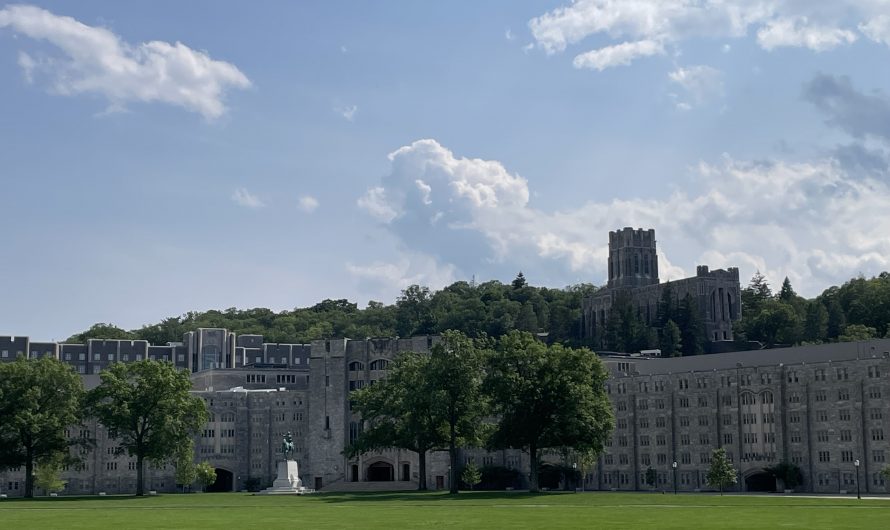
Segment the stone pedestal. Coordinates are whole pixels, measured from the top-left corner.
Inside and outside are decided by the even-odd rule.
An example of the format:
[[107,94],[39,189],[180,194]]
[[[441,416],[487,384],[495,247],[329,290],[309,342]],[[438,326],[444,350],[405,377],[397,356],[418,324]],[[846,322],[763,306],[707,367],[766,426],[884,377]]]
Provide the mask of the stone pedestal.
[[259,492],[259,494],[302,494],[308,492],[303,486],[298,473],[298,465],[296,461],[292,460],[278,462],[277,469],[277,477],[273,482],[272,487]]

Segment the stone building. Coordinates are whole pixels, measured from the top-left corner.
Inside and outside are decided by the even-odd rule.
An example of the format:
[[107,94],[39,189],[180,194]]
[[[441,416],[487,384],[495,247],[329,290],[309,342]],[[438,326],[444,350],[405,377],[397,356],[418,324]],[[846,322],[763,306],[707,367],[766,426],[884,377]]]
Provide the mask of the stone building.
[[[768,490],[777,486],[762,469],[784,460],[800,465],[805,480],[799,491],[834,493],[855,489],[857,471],[862,492],[885,492],[887,487],[879,473],[890,455],[890,339],[870,341],[672,358],[649,358],[636,354],[603,356],[611,375],[606,387],[616,415],[616,429],[594,469],[583,470],[587,489],[646,490],[644,475],[649,466],[657,472],[659,488],[689,491],[709,489],[705,481],[711,450],[723,446],[741,475],[739,490]],[[425,336],[402,339],[320,340],[307,345],[269,344],[256,335],[235,336],[225,330],[198,329],[180,343],[151,347],[143,341],[91,340],[85,346],[34,342],[25,337],[0,337],[0,363],[20,356],[59,358],[82,373],[88,389],[98,384],[97,367],[147,358],[172,362],[191,373],[194,394],[205,400],[211,417],[195,441],[196,460],[209,462],[217,469],[218,481],[211,489],[225,491],[244,489],[251,480],[266,484],[274,479],[282,434],[293,432],[301,476],[306,486],[328,490],[362,489],[368,486],[405,489],[415,488],[418,480],[417,454],[397,448],[348,459],[342,451],[361,430],[361,422],[350,409],[349,392],[382,379],[392,359],[403,351],[428,352],[439,337]],[[135,460],[115,453],[116,444],[94,421],[69,429],[68,436],[95,439],[93,451],[81,450],[82,463],[65,470],[66,494],[132,493],[136,478]],[[501,466],[528,473],[530,456],[519,450],[497,451],[469,448],[462,450],[461,462]],[[450,471],[446,452],[428,454],[427,484],[432,488],[446,488]],[[146,488],[159,491],[175,491],[174,468],[169,464],[146,468]],[[14,496],[23,494],[23,469],[0,471],[0,493]],[[553,453],[545,458],[569,462]]]
[[585,477],[591,489],[646,490],[645,473],[651,466],[658,474],[658,488],[689,491],[710,489],[705,480],[712,450],[722,446],[740,474],[739,489],[743,491],[772,491],[777,483],[763,469],[785,460],[801,467],[804,481],[799,490],[824,493],[856,490],[857,475],[862,492],[887,492],[886,480],[879,474],[890,455],[890,339],[877,339],[864,342],[830,344],[674,358],[647,358],[639,356],[612,356],[603,358],[611,372],[607,388],[616,416],[616,428],[594,472]]
[[609,233],[608,283],[606,287],[597,291],[583,301],[582,314],[582,329],[585,336],[596,341],[602,338],[611,308],[619,296],[628,296],[643,322],[649,325],[655,325],[659,306],[664,289],[671,288],[674,300],[682,300],[688,293],[695,301],[703,324],[706,339],[710,342],[733,341],[732,323],[740,318],[741,308],[739,276],[738,269],[733,267],[711,271],[704,265],[697,267],[696,276],[659,284],[658,263],[654,229],[647,230],[627,228]]
[[[274,480],[282,435],[292,431],[301,476],[307,487],[349,489],[353,482],[393,482],[390,487],[415,488],[419,478],[417,454],[394,449],[347,459],[342,451],[360,432],[360,420],[350,411],[349,392],[373,383],[385,375],[388,363],[402,351],[427,352],[439,337],[425,336],[406,339],[321,340],[306,344],[264,344],[262,335],[236,335],[223,329],[200,329],[185,334],[182,342],[153,347],[145,341],[115,340],[89,340],[85,345],[32,342],[26,337],[0,337],[0,362],[11,361],[22,355],[29,358],[54,357],[70,365],[83,376],[86,388],[92,388],[100,382],[97,374],[111,363],[150,359],[170,362],[191,373],[194,394],[205,400],[211,417],[195,441],[196,460],[210,462],[217,470],[218,480],[212,489],[227,491],[245,488],[250,478],[265,484]],[[116,444],[94,420],[69,430],[68,435],[96,440],[93,451],[78,449],[81,464],[67,468],[62,477],[69,482],[64,493],[131,492],[136,479],[135,460],[116,453]],[[174,467],[169,464],[146,468],[146,487],[159,491],[175,491]],[[428,483],[432,487],[446,487],[448,476],[447,457],[436,453],[427,456]],[[0,493],[20,495],[24,486],[23,469],[0,472]]]

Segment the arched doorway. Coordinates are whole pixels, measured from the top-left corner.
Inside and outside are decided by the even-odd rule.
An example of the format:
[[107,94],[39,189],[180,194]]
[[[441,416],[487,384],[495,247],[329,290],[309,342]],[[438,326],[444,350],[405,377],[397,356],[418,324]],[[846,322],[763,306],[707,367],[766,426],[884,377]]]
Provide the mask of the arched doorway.
[[774,492],[776,489],[776,481],[775,477],[765,472],[760,472],[752,474],[745,478],[746,491],[753,492]]
[[369,465],[367,471],[367,479],[369,482],[384,481],[394,481],[394,469],[393,465],[386,462],[379,461]]
[[233,481],[234,477],[232,472],[222,468],[216,468],[216,481],[205,490],[208,492],[230,492],[234,490],[233,485]]

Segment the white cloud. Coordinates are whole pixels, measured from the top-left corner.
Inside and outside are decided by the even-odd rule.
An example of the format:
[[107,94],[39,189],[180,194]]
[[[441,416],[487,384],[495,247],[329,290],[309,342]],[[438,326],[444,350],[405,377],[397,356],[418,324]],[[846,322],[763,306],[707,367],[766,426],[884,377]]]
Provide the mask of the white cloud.
[[348,121],[352,122],[359,108],[355,105],[350,105],[352,106],[335,107],[334,111]]
[[381,187],[376,187],[368,190],[366,194],[358,199],[357,205],[373,217],[384,223],[389,223],[398,216],[398,211],[388,203],[385,189]]
[[29,84],[33,82],[34,78],[33,74],[38,65],[36,61],[31,56],[22,50],[19,54],[18,63],[21,68],[22,68],[25,79]]
[[229,88],[247,88],[252,84],[238,68],[227,62],[211,59],[206,52],[194,50],[179,42],[153,41],[130,45],[108,29],[86,25],[70,17],[57,15],[37,7],[25,5],[10,5],[0,10],[0,28],[6,27],[34,39],[48,41],[62,53],[39,61],[19,61],[28,76],[39,72],[47,76],[52,92],[62,95],[90,93],[103,95],[113,107],[121,107],[130,102],[162,102],[182,107],[211,119],[217,118],[227,111],[222,99]]
[[[816,290],[845,280],[859,272],[873,274],[890,267],[890,217],[885,208],[890,202],[890,187],[880,179],[850,176],[831,158],[802,164],[781,161],[745,162],[728,157],[716,164],[702,163],[691,169],[692,192],[676,192],[663,198],[595,201],[564,210],[544,211],[530,204],[528,182],[510,173],[497,161],[461,158],[433,140],[421,140],[392,153],[392,170],[373,191],[375,210],[387,212],[387,229],[411,251],[435,257],[441,264],[454,266],[457,270],[506,274],[518,267],[548,271],[560,278],[602,282],[605,275],[607,232],[626,226],[655,228],[659,237],[662,279],[678,279],[702,263],[714,267],[739,266],[744,278],[760,268],[776,285],[788,274],[800,292],[816,295]],[[485,198],[465,192],[468,183],[487,183]],[[426,189],[418,190],[418,180],[428,186],[432,204],[424,200]]]
[[[679,67],[668,74],[669,79],[684,89],[695,104],[702,104],[723,95],[723,73],[712,67],[704,65],[694,65],[686,67]],[[681,101],[677,103],[677,107],[682,110],[689,110],[692,105],[688,102]]]
[[319,207],[319,202],[314,196],[305,195],[298,198],[298,208],[302,211],[306,213],[312,213]]
[[729,53],[731,50],[731,45],[729,44],[725,44],[721,47],[721,51],[724,53]]
[[233,193],[231,199],[237,204],[244,207],[255,209],[265,207],[265,203],[256,196],[251,194],[246,188],[238,188]]
[[858,28],[865,36],[872,40],[886,45],[890,45],[890,15],[884,14],[880,14],[859,25]]
[[627,65],[637,58],[664,54],[664,49],[661,43],[651,40],[643,40],[635,42],[627,42],[590,51],[576,56],[573,61],[573,67],[578,68],[594,69],[601,71],[607,68],[622,65]]
[[[599,49],[578,54],[574,61],[575,66],[584,65],[599,70],[618,64],[629,64],[636,56],[628,46],[634,43],[658,43],[660,54],[666,48],[678,48],[684,40],[699,38],[722,39],[745,38],[752,29],[756,31],[758,43],[767,50],[780,46],[795,46],[820,51],[856,41],[856,33],[838,26],[840,20],[853,26],[861,21],[860,30],[874,40],[890,42],[890,19],[884,20],[887,4],[882,0],[839,0],[829,3],[779,0],[572,0],[570,4],[556,8],[530,20],[528,25],[537,47],[549,54],[560,53],[594,35],[601,35],[614,42]],[[655,48],[650,44],[646,50],[653,56]],[[723,44],[724,53],[730,50],[730,44]],[[610,54],[619,58],[610,60]]]
[[449,264],[441,265],[437,263],[435,259],[425,254],[413,252],[401,252],[395,261],[388,262],[382,261],[377,261],[364,265],[359,265],[352,263],[346,263],[346,269],[358,282],[362,291],[371,295],[378,300],[391,298],[393,293],[401,291],[411,285],[422,285],[435,289],[439,289],[456,281],[457,273],[454,266]]
[[825,51],[841,45],[853,43],[856,39],[856,35],[851,31],[839,28],[809,24],[806,17],[797,17],[793,18],[783,18],[770,21],[757,32],[757,40],[761,47],[767,50],[772,50],[778,47],[805,47],[817,52]]
[[515,36],[512,32],[510,28],[507,28],[504,35],[506,40],[511,41],[515,40]]

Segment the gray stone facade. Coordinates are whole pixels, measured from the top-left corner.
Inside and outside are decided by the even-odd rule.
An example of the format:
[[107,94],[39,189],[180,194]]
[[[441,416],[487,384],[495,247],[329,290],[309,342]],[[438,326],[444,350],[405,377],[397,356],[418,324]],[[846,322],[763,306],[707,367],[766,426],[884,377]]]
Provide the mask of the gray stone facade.
[[[766,480],[762,468],[787,459],[803,469],[804,483],[798,490],[829,493],[855,489],[854,459],[860,460],[859,479],[863,492],[885,492],[887,487],[879,472],[890,456],[890,340],[878,339],[871,341],[673,358],[649,358],[638,355],[602,357],[611,373],[607,388],[616,416],[616,430],[594,468],[583,470],[586,489],[646,490],[644,475],[649,466],[658,472],[659,488],[670,490],[674,485],[673,462],[677,462],[676,485],[680,491],[707,490],[705,478],[712,449],[724,446],[741,475],[741,490],[760,489]],[[197,370],[203,363],[200,351],[187,344],[156,347],[137,341],[91,341],[85,345],[34,343],[23,337],[0,337],[0,361],[10,361],[17,355],[56,356],[82,373],[88,389],[99,383],[92,367],[147,358],[169,361],[192,373],[193,393],[205,400],[212,417],[196,439],[196,460],[212,463],[219,475],[218,489],[239,490],[252,478],[266,485],[274,479],[281,437],[288,431],[293,433],[301,476],[307,488],[338,489],[356,482],[394,480],[409,488],[419,480],[417,454],[393,449],[349,459],[342,452],[360,428],[360,420],[350,411],[349,391],[369,385],[385,376],[388,362],[403,351],[428,352],[439,337],[425,336],[406,339],[320,340],[307,345],[267,344],[258,336],[233,337],[223,329],[210,334],[225,339],[212,346],[235,353],[234,359],[210,353],[210,358],[232,366]],[[66,494],[130,493],[135,485],[135,460],[114,454],[116,445],[94,421],[69,430],[68,436],[96,439],[95,449],[81,453],[82,463],[65,470]],[[462,450],[461,461],[512,468],[527,474],[530,456],[518,450],[497,451],[469,448]],[[446,488],[450,471],[446,453],[429,453],[427,479],[430,488]],[[159,491],[175,491],[173,465],[146,468],[146,487]],[[21,495],[24,485],[23,469],[0,472],[0,494]],[[548,460],[570,463],[555,453],[544,456]]]
[[707,266],[698,266],[696,276],[659,284],[656,243],[654,230],[626,228],[609,233],[608,283],[606,287],[597,291],[583,301],[582,314],[582,329],[585,336],[595,341],[600,340],[608,320],[611,307],[619,296],[629,296],[642,321],[649,325],[655,325],[663,290],[669,287],[672,291],[674,300],[682,300],[687,294],[692,296],[697,305],[707,340],[713,342],[733,340],[732,323],[741,317],[740,283],[738,269],[733,267],[711,271]]
[[616,429],[594,472],[586,477],[590,489],[646,490],[644,475],[649,466],[658,471],[659,488],[672,489],[674,485],[672,462],[677,462],[677,488],[681,491],[708,490],[705,479],[712,449],[724,447],[740,475],[739,490],[758,490],[765,484],[776,486],[762,469],[785,460],[801,467],[805,481],[799,491],[830,493],[856,490],[856,460],[860,460],[859,479],[862,492],[888,492],[886,482],[879,474],[890,456],[890,340],[878,339],[870,341],[664,359],[628,356],[604,358],[612,374],[607,387],[616,414]]

